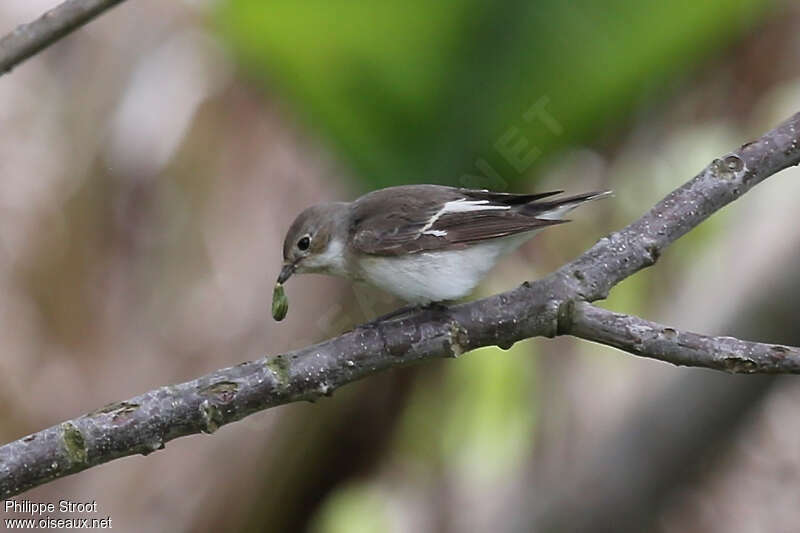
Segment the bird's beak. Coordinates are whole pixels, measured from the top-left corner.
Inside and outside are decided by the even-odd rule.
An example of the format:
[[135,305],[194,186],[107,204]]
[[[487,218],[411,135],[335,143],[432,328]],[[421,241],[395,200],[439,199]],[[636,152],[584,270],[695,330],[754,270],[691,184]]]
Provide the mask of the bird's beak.
[[296,263],[285,263],[278,277],[277,283],[282,284],[286,282],[294,273],[296,269]]

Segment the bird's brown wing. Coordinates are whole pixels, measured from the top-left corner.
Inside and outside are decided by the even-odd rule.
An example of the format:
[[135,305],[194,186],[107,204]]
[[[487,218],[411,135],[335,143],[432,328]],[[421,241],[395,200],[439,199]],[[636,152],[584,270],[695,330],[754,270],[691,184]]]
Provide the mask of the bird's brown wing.
[[386,188],[370,193],[355,201],[351,210],[350,243],[358,252],[374,255],[400,255],[462,247],[485,240],[508,236],[563,222],[536,218],[546,211],[551,202],[542,202],[542,209],[535,201],[559,193],[560,191],[532,195],[499,193],[430,185],[417,185]]

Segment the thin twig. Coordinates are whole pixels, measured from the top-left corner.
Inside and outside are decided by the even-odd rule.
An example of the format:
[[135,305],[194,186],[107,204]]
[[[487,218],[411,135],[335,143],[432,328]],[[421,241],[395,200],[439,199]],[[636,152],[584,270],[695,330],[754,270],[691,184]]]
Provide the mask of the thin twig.
[[615,284],[641,269],[654,264],[665,248],[711,215],[774,173],[800,162],[800,112],[774,130],[711,163],[693,179],[670,194],[633,224],[604,238],[584,254],[546,278],[488,298],[442,310],[430,310],[350,332],[320,344],[285,354],[271,356],[219,371],[187,383],[163,387],[124,402],[114,404],[0,447],[0,497],[6,498],[43,483],[121,457],[161,449],[169,440],[190,434],[215,431],[218,427],[272,406],[331,394],[336,388],[388,368],[440,357],[455,357],[474,348],[491,345],[507,347],[520,340],[536,336],[576,335],[641,355],[675,363],[751,373],[798,372],[800,359],[797,349],[679,332],[675,329],[593,307],[586,303],[604,298]]
[[615,347],[630,353],[682,366],[703,367],[735,373],[800,373],[800,349],[786,346],[745,341],[728,336],[713,337],[682,331],[633,316],[613,312],[584,302],[576,303],[569,332],[573,336]]
[[20,26],[0,39],[0,75],[9,71],[23,61],[39,52],[107,10],[115,6],[125,0],[67,0],[30,23]]

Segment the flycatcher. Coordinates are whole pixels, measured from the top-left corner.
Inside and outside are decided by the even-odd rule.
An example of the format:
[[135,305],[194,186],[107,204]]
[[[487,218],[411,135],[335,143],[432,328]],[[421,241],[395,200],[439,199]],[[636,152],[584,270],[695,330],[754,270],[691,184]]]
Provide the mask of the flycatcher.
[[368,283],[414,304],[423,304],[456,300],[468,295],[502,256],[520,246],[545,227],[565,222],[563,215],[585,202],[611,195],[610,191],[594,192],[554,199],[561,191],[533,194],[511,194],[434,185],[412,185],[391,187],[371,192],[352,202],[327,203],[308,208],[297,217],[287,232],[283,248],[284,264],[277,281],[279,287],[295,273],[324,273]]

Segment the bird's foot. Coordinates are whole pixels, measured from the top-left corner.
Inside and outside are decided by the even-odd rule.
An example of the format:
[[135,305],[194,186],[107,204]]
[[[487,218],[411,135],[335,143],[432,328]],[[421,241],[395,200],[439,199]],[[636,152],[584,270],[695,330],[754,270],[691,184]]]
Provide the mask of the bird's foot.
[[385,321],[407,316],[422,311],[428,311],[437,313],[442,312],[448,309],[447,305],[441,302],[431,302],[427,304],[413,304],[399,308],[389,313],[380,316],[372,320],[358,326],[356,329],[370,329],[374,328],[381,323]]

